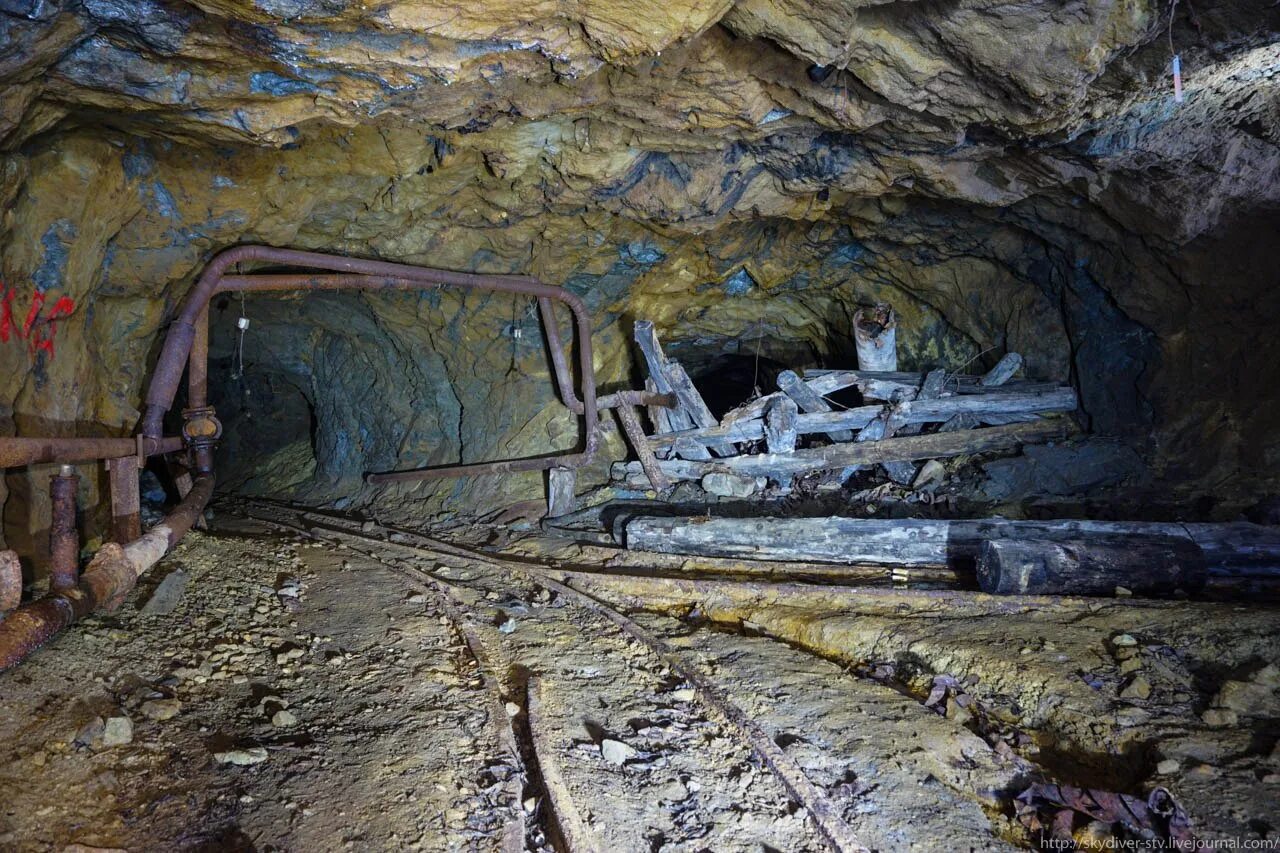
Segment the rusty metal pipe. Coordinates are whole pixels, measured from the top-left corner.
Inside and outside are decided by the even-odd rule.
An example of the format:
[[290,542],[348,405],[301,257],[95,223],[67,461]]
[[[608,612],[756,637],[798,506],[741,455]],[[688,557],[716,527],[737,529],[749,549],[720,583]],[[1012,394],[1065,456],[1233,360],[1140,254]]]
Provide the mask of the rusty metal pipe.
[[[140,447],[136,438],[54,438],[0,437],[0,469],[21,467],[44,463],[83,463],[135,455]],[[177,452],[184,448],[183,439],[176,437],[148,438],[143,440],[143,451],[147,456]]]
[[[185,362],[190,352],[198,319],[229,269],[236,264],[255,261],[342,273],[415,281],[426,285],[435,284],[513,292],[553,298],[567,303],[575,315],[580,333],[586,332],[579,349],[583,366],[583,400],[588,429],[588,445],[584,460],[564,459],[580,465],[593,454],[594,388],[590,341],[590,326],[585,306],[577,296],[563,289],[546,285],[531,277],[472,274],[273,247],[248,245],[231,248],[216,255],[205,268],[186,299],[165,340],[148,392],[142,430],[146,436],[159,436],[164,414],[172,406]],[[303,275],[290,277],[270,276],[275,281],[258,285],[240,280],[247,277],[234,276],[228,289],[331,289],[346,286],[377,286],[373,283],[311,282],[316,276]]]
[[[578,468],[593,459],[599,442],[590,316],[583,301],[573,293],[526,276],[482,275],[261,246],[239,246],[220,253],[207,265],[170,328],[148,390],[142,433],[148,436],[159,435],[164,414],[172,406],[184,363],[198,359],[207,362],[207,339],[196,328],[207,323],[207,305],[215,292],[357,289],[417,289],[439,285],[515,293],[566,303],[575,318],[582,383],[582,401],[572,395],[573,381],[564,358],[552,359],[564,403],[577,413],[574,403],[581,402],[586,434],[582,451],[568,455],[372,474],[366,478],[372,483],[402,482],[450,477],[542,470],[554,467]],[[232,265],[249,261],[313,268],[324,273],[249,275],[225,275]],[[203,386],[197,383],[190,405],[202,408],[207,407]],[[207,471],[211,465],[201,465],[198,457],[197,468]]]
[[62,465],[59,471],[51,477],[50,574],[50,589],[61,592],[75,587],[78,581],[79,555],[79,539],[76,520],[77,510],[77,493],[80,479],[72,465]]
[[541,296],[537,301],[561,398],[565,405],[578,415],[584,414],[584,405],[576,396],[569,371],[556,317],[550,299]]
[[129,542],[141,536],[140,509],[140,491],[139,472],[137,460],[132,457],[123,457],[107,461],[112,519],[112,540],[121,544]]
[[192,526],[212,496],[214,479],[210,476],[198,477],[186,499],[152,530],[125,546],[107,542],[98,552],[76,584],[67,589],[52,591],[42,598],[13,610],[0,623],[0,672],[15,666],[67,627],[100,607],[114,609],[123,601],[140,576],[154,565]]
[[675,408],[678,404],[678,399],[674,393],[662,393],[644,390],[622,390],[599,397],[597,406],[602,409],[620,408],[624,406],[657,406],[665,408]]

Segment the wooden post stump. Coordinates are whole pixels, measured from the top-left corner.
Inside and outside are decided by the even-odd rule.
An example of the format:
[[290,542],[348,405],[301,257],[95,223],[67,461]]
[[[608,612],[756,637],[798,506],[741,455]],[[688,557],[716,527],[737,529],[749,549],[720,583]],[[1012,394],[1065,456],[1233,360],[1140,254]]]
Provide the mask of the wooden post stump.
[[575,504],[576,470],[556,466],[548,471],[548,508],[547,517],[554,518],[567,515],[575,510]]

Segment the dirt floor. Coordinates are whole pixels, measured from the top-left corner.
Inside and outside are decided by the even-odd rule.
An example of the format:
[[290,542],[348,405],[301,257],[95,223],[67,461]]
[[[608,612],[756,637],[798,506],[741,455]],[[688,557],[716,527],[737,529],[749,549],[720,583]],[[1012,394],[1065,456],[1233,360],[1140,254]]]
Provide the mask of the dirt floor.
[[[788,585],[785,578],[714,580],[691,584],[683,580],[699,566],[483,527],[454,531],[455,543],[501,550],[514,564],[414,549],[414,540],[367,529],[316,530],[323,542],[222,512],[212,531],[189,535],[115,614],[89,618],[0,680],[0,849],[486,850],[555,849],[657,851],[829,849],[815,811],[824,805],[868,848],[888,851],[1035,848],[1038,838],[1017,815],[1017,795],[1043,780],[1146,797],[1157,786],[1168,788],[1203,839],[1280,839],[1280,611],[1273,607],[1112,599],[1018,604],[973,594],[889,586]],[[543,571],[627,614],[662,647],[641,643],[602,612],[537,580]],[[753,745],[744,725],[802,772],[817,797],[804,802]],[[692,671],[733,707],[729,717],[689,675]]]

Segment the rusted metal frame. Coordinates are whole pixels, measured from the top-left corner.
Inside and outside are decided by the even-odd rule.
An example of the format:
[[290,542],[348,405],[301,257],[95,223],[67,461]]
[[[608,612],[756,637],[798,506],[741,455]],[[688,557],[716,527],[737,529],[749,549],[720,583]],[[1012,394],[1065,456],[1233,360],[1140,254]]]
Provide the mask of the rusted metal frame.
[[[405,288],[433,284],[519,293],[558,300],[571,307],[580,337],[579,355],[582,366],[582,401],[588,434],[585,451],[553,460],[557,466],[580,467],[593,456],[598,438],[595,434],[595,377],[591,358],[590,317],[583,301],[569,292],[521,275],[484,275],[331,255],[266,246],[238,246],[216,254],[195,284],[170,328],[148,392],[142,432],[146,435],[158,435],[166,412],[172,406],[182,371],[196,338],[196,326],[214,293],[220,289],[282,289]],[[339,275],[271,275],[267,277],[226,277],[230,267],[252,260],[353,275],[348,279]],[[426,479],[462,469],[477,469],[470,473],[483,473],[487,464],[420,471],[398,471],[396,479]],[[513,460],[502,463],[523,462],[536,466],[491,470],[487,473],[500,473],[504,470],[541,470],[549,466],[548,460]],[[191,400],[191,406],[206,405],[207,400]]]
[[[368,475],[371,484],[461,476],[544,470],[554,467],[578,468],[590,461],[598,447],[598,422],[592,354],[590,317],[582,300],[564,289],[547,285],[532,277],[473,274],[264,246],[239,246],[217,254],[205,268],[170,327],[148,391],[142,429],[143,436],[158,436],[165,412],[172,406],[185,362],[207,364],[207,306],[216,292],[255,290],[416,289],[436,285],[515,293],[564,302],[574,315],[580,342],[578,347],[582,376],[582,414],[585,419],[586,436],[583,451],[571,454]],[[208,407],[206,375],[198,367],[189,381],[189,420],[199,420],[196,445],[198,470],[208,470],[211,458],[200,450],[200,442],[213,443],[202,434],[221,430]],[[226,276],[233,265],[254,261],[315,269],[324,274]],[[566,365],[553,359],[560,388],[573,387]]]
[[0,623],[0,672],[19,663],[65,628],[100,607],[111,609],[119,606],[140,575],[153,566],[191,527],[200,516],[212,495],[213,479],[210,475],[198,478],[186,498],[164,520],[145,535],[123,546],[109,542],[99,550],[76,584],[67,589],[53,590],[43,597],[8,613]]

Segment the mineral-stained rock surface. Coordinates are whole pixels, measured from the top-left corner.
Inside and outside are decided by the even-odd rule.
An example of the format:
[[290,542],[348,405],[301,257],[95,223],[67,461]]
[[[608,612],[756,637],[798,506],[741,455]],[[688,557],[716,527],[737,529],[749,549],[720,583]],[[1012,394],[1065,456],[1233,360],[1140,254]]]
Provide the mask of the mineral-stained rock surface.
[[[792,366],[847,363],[853,309],[882,298],[897,307],[904,366],[988,364],[1008,348],[1025,354],[1029,375],[1076,382],[1089,428],[1129,443],[1154,483],[1237,502],[1277,484],[1280,359],[1274,243],[1280,220],[1279,8],[1266,0],[1231,0],[1213,6],[1148,2],[860,2],[856,0],[626,3],[392,2],[365,5],[313,0],[9,0],[0,4],[0,296],[0,426],[7,434],[129,434],[160,335],[203,263],[220,248],[250,241],[487,272],[526,272],[584,295],[596,317],[597,378],[607,387],[631,381],[630,320],[646,317],[693,368],[756,352]],[[361,484],[364,471],[545,452],[575,443],[575,419],[553,400],[537,318],[526,300],[447,293],[222,299],[214,308],[214,395],[227,426],[222,477],[234,489],[364,505],[404,502],[423,512],[480,508],[537,494],[537,475],[374,491]],[[30,554],[40,550],[43,500],[5,502],[3,539]],[[0,500],[44,492],[45,470],[8,473]],[[1175,104],[1169,72],[1170,47],[1182,56],[1187,98]],[[242,309],[251,322],[241,343],[235,325]]]

